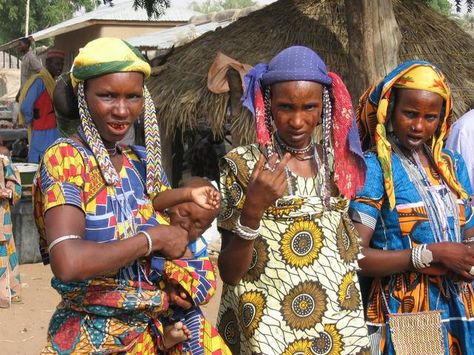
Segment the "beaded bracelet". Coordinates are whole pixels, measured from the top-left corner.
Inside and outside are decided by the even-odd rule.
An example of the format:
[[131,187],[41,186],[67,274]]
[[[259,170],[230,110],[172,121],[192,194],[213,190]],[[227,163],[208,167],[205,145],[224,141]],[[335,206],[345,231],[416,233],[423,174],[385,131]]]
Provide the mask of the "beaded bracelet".
[[429,266],[429,264],[424,264],[421,258],[422,252],[426,249],[427,245],[426,244],[422,244],[415,247],[411,249],[411,260],[413,265],[415,269],[421,269],[425,268]]
[[241,224],[240,217],[240,215],[236,222],[236,224],[233,230],[234,233],[241,238],[247,240],[255,240],[260,234],[260,223],[257,229],[253,229],[247,226]]
[[142,230],[138,232],[137,235],[141,233],[142,234],[146,237],[147,243],[147,251],[145,255],[144,255],[145,257],[150,255],[152,253],[153,245],[152,239],[150,235],[147,231]]

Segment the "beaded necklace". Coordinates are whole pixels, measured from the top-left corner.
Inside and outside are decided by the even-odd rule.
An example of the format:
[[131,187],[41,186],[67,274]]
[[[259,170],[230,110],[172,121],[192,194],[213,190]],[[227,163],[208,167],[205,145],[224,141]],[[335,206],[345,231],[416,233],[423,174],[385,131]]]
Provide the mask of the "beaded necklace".
[[[291,173],[287,165],[285,168],[285,172],[287,180],[288,190],[288,195],[293,196],[295,195],[297,188],[297,184],[296,179]],[[315,170],[316,172],[320,169],[324,169],[318,154],[316,146],[312,141],[310,145],[313,150],[313,155],[311,155],[305,160],[314,159],[316,166]],[[275,149],[281,161],[284,155],[283,149],[289,151],[281,146],[280,142],[276,136],[277,135],[275,132],[275,145],[274,143]],[[319,172],[325,174],[323,171]],[[324,174],[323,176],[323,181],[324,179]],[[316,178],[317,174],[316,176],[313,178]],[[316,182],[315,185],[316,187]]]
[[[412,152],[412,159],[406,156],[401,150],[393,136],[390,140],[393,150],[399,157],[403,166],[409,177],[423,201],[427,212],[429,224],[434,236],[435,242],[450,241],[461,242],[461,235],[459,217],[457,210],[456,200],[452,192],[442,179],[440,179],[440,185],[442,185],[442,190],[438,191],[433,185],[427,175],[417,152]],[[450,231],[448,219],[450,214],[454,220],[454,236]],[[434,164],[429,147],[424,146],[425,151],[430,160],[430,164]],[[444,198],[441,191],[445,191]]]

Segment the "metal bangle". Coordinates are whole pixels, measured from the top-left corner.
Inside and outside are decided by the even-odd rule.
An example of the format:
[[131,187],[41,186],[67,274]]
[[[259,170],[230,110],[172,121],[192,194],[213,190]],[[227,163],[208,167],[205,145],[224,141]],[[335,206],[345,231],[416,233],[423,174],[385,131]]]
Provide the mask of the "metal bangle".
[[257,229],[253,229],[247,226],[242,225],[240,221],[240,215],[236,222],[236,224],[233,230],[234,233],[241,238],[247,240],[253,240],[257,238],[260,234],[260,223]]
[[83,239],[80,236],[76,235],[67,235],[59,237],[51,242],[48,248],[48,254],[50,254],[52,249],[57,245],[67,240],[79,239]]
[[145,255],[143,256],[149,256],[152,252],[153,248],[153,244],[152,239],[150,235],[147,231],[142,230],[138,232],[137,235],[141,233],[142,234],[146,237],[147,243],[147,251]]
[[474,242],[474,237],[470,237],[468,238],[463,240],[462,243],[466,244],[469,243]]

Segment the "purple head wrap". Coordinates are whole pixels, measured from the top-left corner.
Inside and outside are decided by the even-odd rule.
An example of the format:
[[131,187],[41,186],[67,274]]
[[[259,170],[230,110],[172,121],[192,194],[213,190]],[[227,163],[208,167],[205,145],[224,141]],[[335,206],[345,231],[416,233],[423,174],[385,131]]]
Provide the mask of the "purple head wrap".
[[312,49],[302,46],[292,46],[281,51],[271,60],[269,64],[258,64],[245,75],[244,80],[245,91],[242,98],[243,104],[246,107],[255,115],[255,105],[254,100],[256,91],[262,87],[285,81],[313,81],[329,87],[332,83],[332,79],[328,76],[326,66],[322,60]]

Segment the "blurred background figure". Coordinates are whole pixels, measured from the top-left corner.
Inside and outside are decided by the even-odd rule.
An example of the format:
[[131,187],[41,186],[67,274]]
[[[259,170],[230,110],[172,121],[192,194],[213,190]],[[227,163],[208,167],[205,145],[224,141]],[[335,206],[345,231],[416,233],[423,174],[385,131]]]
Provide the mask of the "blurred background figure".
[[28,124],[28,137],[29,145],[28,162],[38,163],[42,157],[45,151],[59,136],[52,99],[55,86],[55,79],[61,74],[64,64],[65,52],[55,49],[51,49],[47,51],[46,63],[46,67],[37,74],[30,78],[22,89],[19,97],[20,111],[19,122]]
[[474,99],[470,106],[470,110],[462,116],[452,125],[451,130],[446,142],[446,148],[459,152],[464,160],[468,171],[471,187],[474,187]]
[[18,259],[12,232],[11,206],[21,198],[21,185],[19,173],[14,168],[9,157],[9,150],[3,146],[3,142],[0,138],[0,219],[2,223],[2,227],[0,231],[0,308],[8,308],[12,302],[19,302],[21,299],[21,284],[18,263]]

